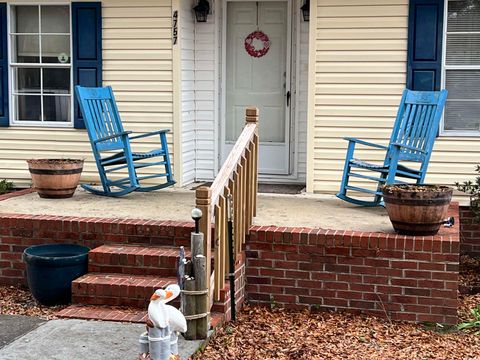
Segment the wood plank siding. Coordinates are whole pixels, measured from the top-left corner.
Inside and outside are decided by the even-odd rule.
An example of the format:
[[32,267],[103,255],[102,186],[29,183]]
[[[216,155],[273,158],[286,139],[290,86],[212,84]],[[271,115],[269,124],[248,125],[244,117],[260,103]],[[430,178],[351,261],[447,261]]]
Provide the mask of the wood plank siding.
[[[172,49],[172,0],[103,0],[102,4],[103,22],[103,75],[104,85],[111,85],[114,90],[125,129],[137,132],[145,132],[165,128],[172,129],[168,136],[169,149],[173,156],[173,72]],[[0,128],[0,178],[8,178],[19,184],[28,184],[30,180],[25,160],[31,158],[54,157],[73,157],[86,159],[82,181],[95,181],[98,177],[86,131],[71,129],[11,126],[7,128]],[[139,151],[149,150],[158,144],[158,137],[153,137],[135,147]]]
[[[316,19],[313,25],[316,35],[311,38],[315,51],[310,58],[315,58],[314,77],[309,90],[314,92],[312,109],[311,125],[309,161],[311,174],[308,183],[308,190],[317,193],[336,193],[339,189],[347,144],[342,138],[348,136],[358,137],[387,145],[402,92],[406,85],[408,0],[316,0]],[[480,159],[480,138],[442,137],[437,138],[426,181],[434,183],[450,184],[473,176],[474,166]],[[361,150],[358,157],[369,161],[382,160],[384,155],[381,150]]]

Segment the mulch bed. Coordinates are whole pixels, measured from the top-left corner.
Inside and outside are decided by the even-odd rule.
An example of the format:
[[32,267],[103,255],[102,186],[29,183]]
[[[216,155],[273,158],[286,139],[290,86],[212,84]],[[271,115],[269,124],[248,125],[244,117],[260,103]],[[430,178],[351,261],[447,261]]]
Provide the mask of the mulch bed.
[[[366,359],[378,360],[393,359],[480,359],[480,337],[467,332],[456,331],[455,327],[445,327],[433,324],[429,326],[398,322],[392,322],[382,319],[348,313],[315,313],[246,306],[235,323],[226,324],[216,332],[203,352],[195,355],[194,360],[233,359],[265,359]],[[459,323],[471,319],[470,310],[480,304],[480,294],[470,295],[476,288],[480,289],[480,259],[474,259],[463,255],[460,265],[460,287],[464,293],[459,296],[459,305],[458,309]]]
[[[246,306],[240,314],[236,323],[229,323],[220,328],[211,340],[203,353],[197,353],[194,359],[210,360],[217,359],[314,359],[474,359],[480,359],[480,336],[462,332],[457,332],[452,329],[444,329],[444,333],[429,330],[420,325],[383,320],[378,318],[346,313],[314,313]],[[469,300],[468,307],[480,302],[480,296]]]
[[28,289],[20,287],[10,286],[0,286],[0,314],[11,315],[18,315],[33,316],[48,320],[56,319],[56,313],[67,306],[62,306],[48,307],[38,304]]

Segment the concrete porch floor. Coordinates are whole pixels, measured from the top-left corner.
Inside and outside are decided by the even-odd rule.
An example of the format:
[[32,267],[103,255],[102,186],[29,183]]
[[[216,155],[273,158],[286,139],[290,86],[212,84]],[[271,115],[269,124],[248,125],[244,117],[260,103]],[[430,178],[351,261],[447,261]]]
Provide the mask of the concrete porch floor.
[[[111,198],[95,196],[79,188],[73,198],[60,200],[42,199],[35,193],[25,195],[8,199],[0,202],[0,213],[16,213],[40,215],[74,216],[83,217],[120,218],[184,221],[191,221],[190,214],[195,202],[193,191],[182,189],[172,189],[149,193],[134,193],[122,198]],[[295,195],[259,194],[257,216],[253,224],[260,225],[265,225],[295,227],[309,227],[329,229],[377,232],[393,232],[388,216],[384,208],[363,208],[346,203],[331,195],[311,195],[301,194]]]

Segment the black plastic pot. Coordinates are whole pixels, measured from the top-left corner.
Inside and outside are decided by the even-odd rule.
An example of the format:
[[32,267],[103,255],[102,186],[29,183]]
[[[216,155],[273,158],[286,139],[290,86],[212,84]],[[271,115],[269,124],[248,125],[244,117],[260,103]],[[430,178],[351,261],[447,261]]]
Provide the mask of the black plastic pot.
[[71,300],[71,284],[73,280],[87,273],[88,269],[88,253],[90,249],[84,246],[67,244],[50,244],[28,247],[23,254],[23,258],[27,265],[27,279],[30,290],[37,301],[45,305],[53,305],[68,304]]

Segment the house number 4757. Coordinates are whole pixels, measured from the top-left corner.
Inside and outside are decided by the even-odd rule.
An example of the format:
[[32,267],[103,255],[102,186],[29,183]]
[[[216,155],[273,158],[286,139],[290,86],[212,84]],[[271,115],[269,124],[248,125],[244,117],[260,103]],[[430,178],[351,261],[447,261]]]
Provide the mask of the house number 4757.
[[178,36],[178,12],[176,9],[173,13],[172,19],[173,21],[173,26],[172,35],[173,45],[175,45],[177,44]]

